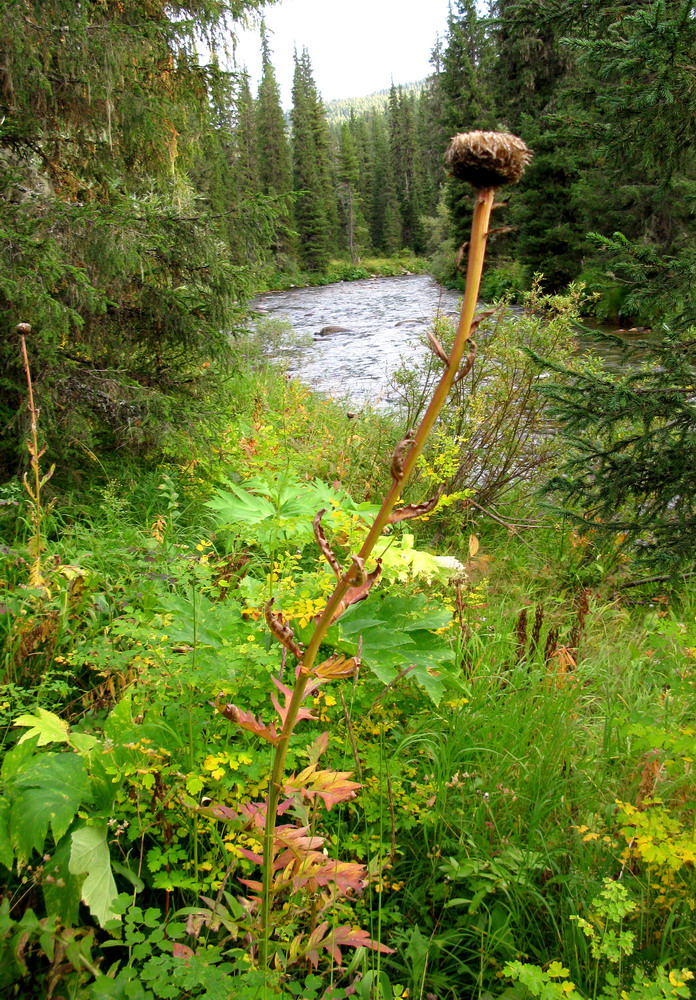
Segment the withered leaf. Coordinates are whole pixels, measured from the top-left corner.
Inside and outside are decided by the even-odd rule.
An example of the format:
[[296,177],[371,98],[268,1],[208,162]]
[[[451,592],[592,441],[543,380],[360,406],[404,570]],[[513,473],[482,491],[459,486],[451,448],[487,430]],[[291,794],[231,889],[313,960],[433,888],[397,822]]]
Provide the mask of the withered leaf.
[[341,568],[330,547],[327,540],[321,524],[321,520],[324,513],[326,513],[326,509],[321,509],[315,516],[313,523],[315,538],[319,548],[339,580],[341,576]]
[[414,429],[409,429],[404,437],[396,446],[393,453],[391,462],[390,471],[392,477],[396,483],[402,479],[404,462],[413,445],[415,438],[415,433]]
[[272,607],[274,600],[272,597],[266,604],[264,613],[266,622],[269,628],[272,633],[286,649],[299,659],[301,659],[304,652],[302,648],[295,640],[293,631],[288,624],[284,622],[282,615],[276,614],[272,611]]
[[462,366],[454,380],[454,384],[459,382],[471,371],[476,357],[477,345],[474,340],[469,340],[469,352]]
[[357,663],[355,657],[347,658],[339,653],[335,653],[314,668],[314,672],[317,676],[331,680],[353,676],[357,668]]
[[446,365],[449,363],[449,357],[440,343],[431,331],[427,329],[426,333],[430,347],[435,355]]
[[417,517],[429,513],[435,509],[439,501],[442,491],[441,489],[435,496],[419,504],[412,504],[391,512],[388,523],[393,524],[405,520]]
[[369,574],[365,575],[363,582],[358,586],[351,586],[338,606],[331,619],[332,623],[338,619],[348,607],[366,598],[368,595],[372,586],[381,574],[381,560],[378,558],[376,568]]

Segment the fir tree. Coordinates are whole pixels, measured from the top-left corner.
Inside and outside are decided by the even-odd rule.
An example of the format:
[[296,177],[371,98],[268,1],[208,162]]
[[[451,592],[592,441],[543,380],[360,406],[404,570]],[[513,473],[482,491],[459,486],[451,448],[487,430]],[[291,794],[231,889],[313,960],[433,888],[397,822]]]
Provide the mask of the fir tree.
[[295,56],[295,70],[293,84],[292,132],[293,170],[295,193],[295,220],[300,242],[300,252],[303,263],[311,270],[321,271],[325,268],[337,239],[338,225],[334,183],[332,179],[331,156],[331,140],[322,103],[314,82],[308,53],[305,49],[301,56]]
[[406,96],[392,85],[388,105],[389,148],[391,160],[391,169],[395,184],[399,204],[401,221],[401,246],[417,250],[422,248],[422,235],[420,227],[420,192],[418,187],[417,154],[413,104],[413,99]]
[[372,174],[372,203],[370,217],[370,231],[372,244],[376,250],[394,254],[401,249],[402,226],[400,209],[396,191],[386,123],[384,116],[375,114],[371,120],[371,132],[373,159]]
[[[492,56],[492,42],[485,23],[478,13],[474,0],[457,0],[450,10],[441,71],[439,77],[441,125],[448,136],[477,129],[487,130],[495,127],[496,120],[489,85],[488,67]],[[453,237],[457,246],[468,238],[471,216],[471,198],[466,186],[448,181],[446,189],[446,200],[452,221]]]
[[348,249],[352,263],[356,263],[367,242],[367,227],[362,213],[359,194],[360,168],[351,129],[348,122],[344,122],[341,127],[339,149],[338,176],[338,186],[339,203],[341,211],[343,244]]
[[273,250],[278,263],[284,264],[293,247],[290,197],[293,187],[293,178],[291,152],[280,100],[280,94],[266,34],[262,27],[262,76],[259,86],[256,104],[256,121],[260,190],[262,194],[277,199],[279,212],[273,240]]
[[[16,366],[16,345],[7,334],[17,321],[30,321],[35,329],[30,352],[38,376],[36,388],[50,451],[112,446],[151,447],[177,432],[169,414],[195,395],[209,360],[229,356],[229,332],[239,323],[240,307],[253,284],[249,263],[234,267],[225,220],[219,215],[238,212],[233,197],[213,211],[207,193],[223,187],[209,176],[213,170],[228,171],[225,153],[230,150],[232,93],[229,78],[213,63],[202,66],[195,47],[202,35],[212,51],[226,32],[226,19],[256,6],[256,2],[190,0],[170,14],[164,5],[138,0],[125,5],[88,0],[75,6],[60,0],[28,0],[0,6],[0,144],[3,163],[0,202],[3,239],[0,249],[0,301],[6,326],[1,348],[0,424],[22,431],[16,410],[23,384]],[[238,232],[245,227],[257,253],[267,211],[258,205],[239,216]],[[4,433],[3,466],[12,470],[16,437]],[[205,165],[200,158],[207,150],[213,154]]]

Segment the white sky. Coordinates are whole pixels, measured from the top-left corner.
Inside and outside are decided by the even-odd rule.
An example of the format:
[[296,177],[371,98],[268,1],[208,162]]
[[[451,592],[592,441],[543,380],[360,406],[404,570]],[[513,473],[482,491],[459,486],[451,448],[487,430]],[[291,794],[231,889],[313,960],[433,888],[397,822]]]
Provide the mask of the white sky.
[[[316,84],[324,100],[364,96],[389,87],[393,77],[395,84],[418,81],[433,71],[428,61],[437,35],[444,36],[449,0],[282,0],[266,9],[265,15],[273,61],[285,106],[289,107],[293,68],[293,51],[308,48]],[[260,37],[257,30],[240,33],[236,62],[249,72],[254,94],[260,71]]]

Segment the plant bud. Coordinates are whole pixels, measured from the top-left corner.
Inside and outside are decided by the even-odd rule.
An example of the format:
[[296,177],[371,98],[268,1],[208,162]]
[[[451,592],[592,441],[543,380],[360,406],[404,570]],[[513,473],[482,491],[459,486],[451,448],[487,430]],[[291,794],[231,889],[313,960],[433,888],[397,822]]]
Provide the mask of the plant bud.
[[532,153],[521,139],[509,133],[474,131],[466,133],[461,133],[453,137],[445,155],[445,162],[452,176],[470,182],[476,189],[491,188],[517,183],[521,178],[527,165],[531,161]]

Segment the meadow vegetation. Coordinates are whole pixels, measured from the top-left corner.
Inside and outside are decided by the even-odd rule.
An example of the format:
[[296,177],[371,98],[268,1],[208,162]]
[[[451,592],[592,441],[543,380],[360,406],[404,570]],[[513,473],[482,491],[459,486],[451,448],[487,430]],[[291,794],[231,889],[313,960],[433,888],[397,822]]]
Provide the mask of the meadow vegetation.
[[[15,480],[2,488],[3,797],[0,801],[0,859],[6,876],[0,915],[0,983],[6,997],[144,998],[285,996],[440,997],[686,997],[694,955],[693,725],[696,601],[689,585],[674,593],[661,583],[635,588],[635,568],[622,548],[545,511],[532,488],[555,460],[553,442],[541,443],[543,462],[506,456],[514,437],[507,418],[495,449],[476,438],[491,422],[475,392],[452,400],[403,500],[417,505],[445,483],[440,505],[421,519],[395,523],[379,544],[383,573],[366,600],[352,605],[324,637],[324,673],[307,696],[286,768],[284,842],[276,872],[272,962],[258,968],[258,876],[262,840],[252,803],[268,794],[274,729],[271,691],[282,721],[296,660],[264,619],[267,600],[302,642],[336,581],[311,529],[314,515],[324,508],[323,532],[340,562],[358,548],[391,481],[388,456],[416,414],[421,383],[401,378],[408,414],[362,411],[350,420],[339,403],[317,397],[268,364],[252,335],[238,343],[238,365],[201,441],[164,457],[103,461],[83,471],[58,469],[32,496]],[[478,335],[491,400],[499,383],[520,387],[511,421],[526,419],[530,357],[511,344],[495,315]],[[577,301],[538,298],[517,330],[565,346]],[[512,469],[492,492],[492,472]]]

